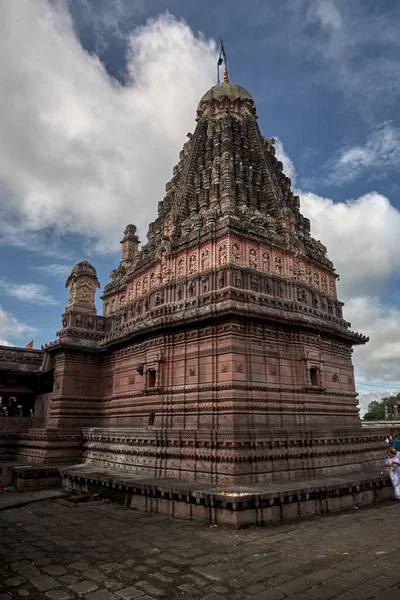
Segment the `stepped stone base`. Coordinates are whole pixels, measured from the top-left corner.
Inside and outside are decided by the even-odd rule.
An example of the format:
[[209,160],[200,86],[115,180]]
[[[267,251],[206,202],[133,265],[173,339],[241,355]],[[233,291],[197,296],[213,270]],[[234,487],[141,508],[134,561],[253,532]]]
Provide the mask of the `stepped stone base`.
[[112,469],[141,474],[146,477],[171,478],[199,483],[227,485],[246,484],[257,484],[263,482],[281,482],[349,473],[361,469],[381,466],[385,446],[384,439],[386,433],[379,430],[365,432],[361,429],[353,431],[349,430],[333,432],[313,431],[220,430],[163,430],[151,428],[88,428],[82,430],[82,460],[95,468]]
[[76,463],[80,461],[81,453],[81,432],[77,431],[42,429],[30,429],[28,432],[22,432],[10,433],[0,438],[0,458],[4,461],[14,460],[24,464],[28,463],[41,464]]
[[254,525],[266,525],[271,523],[336,512],[357,507],[369,505],[375,502],[393,498],[393,489],[389,479],[375,470],[354,472],[341,476],[305,480],[280,484],[239,485],[226,487],[184,482],[174,479],[161,480],[131,473],[122,473],[118,470],[103,470],[94,468],[88,465],[62,468],[63,484],[68,490],[99,494],[101,497],[140,511],[164,514],[173,517],[201,521],[211,525],[226,525],[238,528]]

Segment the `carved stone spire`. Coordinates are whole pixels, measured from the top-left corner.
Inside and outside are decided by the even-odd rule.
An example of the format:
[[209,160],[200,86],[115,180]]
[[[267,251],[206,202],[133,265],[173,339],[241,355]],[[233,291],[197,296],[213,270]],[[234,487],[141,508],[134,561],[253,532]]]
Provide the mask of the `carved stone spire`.
[[280,223],[290,217],[300,238],[309,237],[309,223],[299,212],[299,199],[291,192],[291,180],[282,173],[282,164],[276,159],[273,141],[262,136],[257,124],[256,107],[252,96],[241,86],[228,82],[227,71],[223,82],[213,87],[203,95],[197,108],[197,125],[194,133],[183,146],[178,164],[174,167],[172,180],[166,185],[166,197],[159,203],[158,218],[150,224],[148,237],[149,242],[144,248],[143,259],[147,260],[161,243],[165,236],[165,231],[174,231],[171,239],[171,249],[193,231],[201,231],[211,223],[229,216],[231,226],[236,222],[243,221],[243,215],[258,234],[271,240],[271,234],[279,234]]
[[100,287],[95,268],[88,261],[81,261],[72,269],[71,273],[66,282],[65,287],[68,287],[70,292],[68,304],[66,308],[66,313],[70,311],[77,311],[81,313],[88,313],[96,315],[97,311],[95,305],[95,295],[96,289]]
[[139,239],[136,234],[137,227],[132,224],[128,224],[125,229],[123,234],[123,238],[120,243],[122,244],[122,257],[121,264],[133,262],[136,257],[138,251]]
[[[267,248],[280,248],[279,252],[293,254],[295,250],[308,260],[334,273],[332,264],[327,257],[325,247],[311,237],[309,221],[300,212],[300,200],[291,190],[291,180],[282,172],[282,164],[275,156],[274,140],[262,136],[257,123],[256,106],[253,98],[243,87],[229,82],[227,71],[223,82],[210,88],[200,100],[197,109],[197,126],[184,144],[171,180],[167,183],[165,196],[158,206],[158,217],[149,226],[146,243],[139,252],[135,226],[128,225],[122,241],[122,260],[118,268],[111,272],[111,282],[106,286],[104,299],[112,313],[165,280],[172,281],[179,272],[186,272],[185,261],[181,258],[175,263],[175,257],[185,249],[227,236],[239,236]],[[290,267],[297,277],[306,281],[304,262],[297,258],[296,266]],[[148,269],[150,280],[133,285],[133,279]],[[276,266],[278,276],[289,263],[282,254]],[[161,268],[158,260],[166,253],[169,257],[167,267]],[[161,271],[169,271],[169,277],[161,276]]]

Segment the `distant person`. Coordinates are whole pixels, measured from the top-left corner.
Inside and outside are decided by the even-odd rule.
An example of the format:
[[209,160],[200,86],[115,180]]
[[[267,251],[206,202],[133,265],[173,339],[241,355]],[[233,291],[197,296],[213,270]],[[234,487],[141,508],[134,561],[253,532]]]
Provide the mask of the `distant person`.
[[400,452],[400,434],[397,434],[394,440],[393,441],[393,446],[397,452]]
[[394,490],[395,499],[400,501],[400,459],[395,448],[392,447],[387,450],[387,458],[385,462],[386,469],[389,474]]

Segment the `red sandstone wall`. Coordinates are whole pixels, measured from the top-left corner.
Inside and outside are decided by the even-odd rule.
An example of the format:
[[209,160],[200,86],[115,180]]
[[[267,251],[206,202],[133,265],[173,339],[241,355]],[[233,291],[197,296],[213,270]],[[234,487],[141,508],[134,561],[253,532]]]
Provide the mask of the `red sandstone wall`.
[[[323,339],[310,332],[289,331],[272,326],[231,322],[163,336],[159,335],[140,343],[116,350],[103,359],[85,354],[64,355],[57,356],[54,390],[48,409],[48,426],[108,426],[145,427],[149,425],[170,429],[323,429],[361,427],[358,414],[350,349],[342,344]],[[312,385],[309,372],[312,367],[318,369],[319,385]]]
[[51,428],[62,427],[75,428],[97,423],[102,415],[103,380],[101,376],[102,358],[85,353],[64,353],[56,356],[55,361],[55,367],[53,393],[49,396],[46,409],[46,426]]

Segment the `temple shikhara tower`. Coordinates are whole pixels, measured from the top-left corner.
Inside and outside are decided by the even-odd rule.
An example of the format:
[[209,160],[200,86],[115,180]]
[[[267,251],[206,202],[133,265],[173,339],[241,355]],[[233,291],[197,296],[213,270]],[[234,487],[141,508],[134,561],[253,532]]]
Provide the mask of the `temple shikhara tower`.
[[44,416],[44,424],[19,441],[19,456],[26,459],[80,462],[93,471],[117,471],[127,475],[222,486],[257,485],[352,473],[379,460],[383,447],[379,436],[362,432],[352,362],[352,346],[365,343],[367,338],[351,330],[336,291],[337,274],[323,244],[312,237],[309,220],[301,214],[299,199],[275,154],[274,141],[260,134],[253,96],[225,77],[224,82],[213,87],[201,98],[196,111],[196,127],[184,144],[154,222],[149,225],[147,240],[141,247],[134,223],[127,225],[121,241],[122,256],[102,294],[103,315],[97,315],[94,300],[99,283],[94,267],[84,261],[75,266],[66,283],[70,293],[57,340],[44,347],[43,371],[53,373],[53,391],[37,397]]

